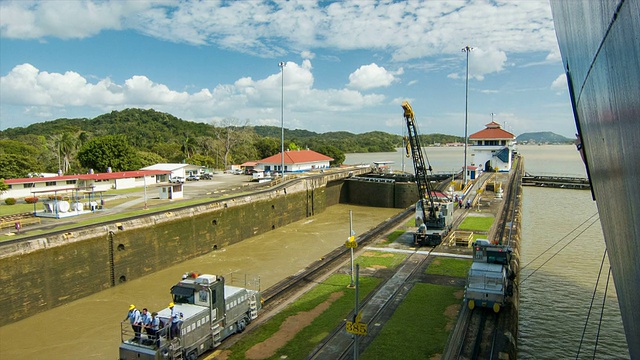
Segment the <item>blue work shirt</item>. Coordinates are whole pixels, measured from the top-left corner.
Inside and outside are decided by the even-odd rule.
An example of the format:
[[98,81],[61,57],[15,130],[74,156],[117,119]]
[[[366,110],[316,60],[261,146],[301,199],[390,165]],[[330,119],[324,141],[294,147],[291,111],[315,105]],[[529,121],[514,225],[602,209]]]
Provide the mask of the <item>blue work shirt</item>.
[[128,314],[128,318],[131,324],[139,324],[141,321],[140,311],[136,309],[132,309],[134,310],[130,310]]

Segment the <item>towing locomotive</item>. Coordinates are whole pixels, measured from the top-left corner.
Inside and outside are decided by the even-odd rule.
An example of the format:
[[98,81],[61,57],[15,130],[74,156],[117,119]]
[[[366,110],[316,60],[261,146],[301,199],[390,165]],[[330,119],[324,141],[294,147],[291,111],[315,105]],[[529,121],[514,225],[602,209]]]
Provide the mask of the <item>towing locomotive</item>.
[[498,313],[502,307],[506,305],[510,297],[513,296],[513,281],[515,278],[515,272],[511,269],[512,247],[505,245],[495,245],[490,243],[485,239],[478,239],[473,245],[474,257],[465,289],[465,298],[468,308],[472,310],[476,307],[492,308],[494,312]]
[[[157,315],[164,326],[152,335],[143,332],[136,334],[128,322],[121,323],[121,342],[119,353],[119,360],[169,360],[182,359],[195,360],[203,353],[219,346],[224,339],[235,333],[242,332],[251,321],[257,318],[261,305],[259,291],[229,285],[225,285],[225,277],[207,274],[187,273],[171,290],[173,310],[169,308],[161,309]],[[176,325],[176,331],[172,331],[172,314],[180,314],[180,319]]]

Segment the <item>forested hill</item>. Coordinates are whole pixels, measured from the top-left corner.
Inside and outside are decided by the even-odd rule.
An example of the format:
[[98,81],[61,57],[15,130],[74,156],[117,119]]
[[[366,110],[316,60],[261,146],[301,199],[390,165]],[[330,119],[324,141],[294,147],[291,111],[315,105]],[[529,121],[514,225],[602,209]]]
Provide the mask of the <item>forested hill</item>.
[[[0,178],[25,177],[28,173],[57,172],[59,168],[65,173],[84,173],[91,168],[97,171],[105,171],[108,166],[115,171],[132,170],[159,162],[185,162],[220,169],[247,161],[261,159],[280,152],[281,144],[281,128],[270,126],[250,126],[248,122],[235,119],[226,119],[213,125],[184,120],[169,114],[149,109],[125,109],[104,114],[92,119],[60,119],[31,125],[24,128],[11,128],[0,132]],[[294,130],[284,129],[285,149],[310,149],[334,158],[333,166],[344,162],[344,153],[359,152],[390,152],[402,146],[402,136],[377,131],[360,134],[344,132],[317,133],[305,130]],[[422,144],[428,144],[464,141],[460,137],[438,134],[421,136]]]
[[527,133],[524,133],[516,137],[516,141],[519,143],[526,143],[549,144],[560,144],[573,143],[574,140],[552,132],[531,132]]

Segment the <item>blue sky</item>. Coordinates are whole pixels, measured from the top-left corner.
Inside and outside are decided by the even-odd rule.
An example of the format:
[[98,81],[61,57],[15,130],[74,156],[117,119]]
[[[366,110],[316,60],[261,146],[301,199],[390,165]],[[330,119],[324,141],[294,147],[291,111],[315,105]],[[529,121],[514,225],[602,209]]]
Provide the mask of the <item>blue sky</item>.
[[[415,111],[420,133],[464,135],[466,54],[460,49],[470,45],[468,117],[469,134],[478,131],[493,119],[518,136],[523,132],[552,131],[571,138],[575,130],[564,74],[548,1],[507,1],[257,1],[38,1],[0,1],[0,130],[61,118],[92,118],[103,113],[133,107],[165,111],[185,120],[217,124],[227,123],[280,126],[283,114],[285,128],[319,132],[344,131],[355,133],[378,131],[400,134],[403,128],[401,101],[407,99]],[[279,62],[285,62],[283,87]]]

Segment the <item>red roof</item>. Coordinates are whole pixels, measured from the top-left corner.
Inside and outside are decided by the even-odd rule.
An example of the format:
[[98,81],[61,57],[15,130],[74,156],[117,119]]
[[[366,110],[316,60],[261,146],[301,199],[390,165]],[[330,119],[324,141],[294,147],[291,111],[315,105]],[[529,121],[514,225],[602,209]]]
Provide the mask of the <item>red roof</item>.
[[76,180],[102,180],[117,179],[146,176],[168,174],[172,171],[158,170],[138,170],[136,171],[115,172],[107,173],[82,174],[45,177],[34,177],[30,178],[8,179],[4,180],[6,184],[19,184],[24,183],[47,182],[55,181]]
[[245,167],[250,166],[252,167],[257,165],[257,161],[248,161],[243,163],[239,166],[241,167]]
[[[334,159],[322,154],[316,152],[311,150],[294,150],[290,151],[285,151],[284,156],[284,164],[295,164],[315,162],[324,161],[330,161],[334,160]],[[281,152],[277,154],[261,160],[260,159],[259,163],[281,164],[282,160]]]
[[499,123],[493,121],[490,123],[485,125],[486,128],[469,136],[469,139],[475,139],[479,140],[482,139],[490,139],[511,140],[516,139],[515,135],[509,132],[502,129]]

